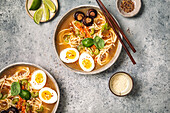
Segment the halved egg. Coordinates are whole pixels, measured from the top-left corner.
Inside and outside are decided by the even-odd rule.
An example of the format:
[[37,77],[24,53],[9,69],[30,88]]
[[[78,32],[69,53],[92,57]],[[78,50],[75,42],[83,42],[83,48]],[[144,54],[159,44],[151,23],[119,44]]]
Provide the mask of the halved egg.
[[44,87],[46,83],[46,78],[47,80],[46,75],[42,70],[38,70],[34,72],[33,73],[31,77],[31,81],[30,82],[33,88],[38,90],[39,89],[43,88]]
[[64,49],[62,52],[61,50],[60,57],[60,58],[63,62],[68,63],[72,63],[78,60],[79,56],[79,53],[77,49],[73,48],[68,48]]
[[44,102],[50,104],[55,103],[58,99],[57,93],[52,89],[48,87],[46,87],[42,88],[39,92],[39,98]]
[[87,53],[85,52],[81,54],[79,60],[79,64],[80,66],[83,70],[88,72],[93,70],[95,66],[93,58]]

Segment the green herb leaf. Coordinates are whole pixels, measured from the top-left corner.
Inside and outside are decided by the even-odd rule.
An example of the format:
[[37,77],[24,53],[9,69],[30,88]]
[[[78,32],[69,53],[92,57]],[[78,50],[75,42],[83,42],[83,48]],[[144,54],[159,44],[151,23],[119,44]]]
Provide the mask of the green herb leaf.
[[103,39],[100,39],[98,43],[98,45],[99,49],[105,48],[104,47],[105,43]]
[[98,40],[102,39],[98,36],[97,35],[94,39],[94,40],[96,43],[100,41]]
[[21,92],[19,94],[22,99],[29,100],[31,97],[31,93],[27,90],[21,90]]
[[83,46],[87,47],[91,47],[94,43],[93,39],[91,38],[86,38],[82,40],[82,42]]
[[18,95],[20,93],[21,89],[19,82],[13,82],[11,86],[11,95],[14,96]]
[[97,35],[94,39],[94,46],[95,44],[96,48],[101,49],[104,47],[105,43],[103,39],[98,36]]

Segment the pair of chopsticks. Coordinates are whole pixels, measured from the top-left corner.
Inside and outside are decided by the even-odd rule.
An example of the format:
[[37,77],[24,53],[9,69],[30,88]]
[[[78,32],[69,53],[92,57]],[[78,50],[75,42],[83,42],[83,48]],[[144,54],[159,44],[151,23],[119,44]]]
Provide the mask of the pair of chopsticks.
[[[120,37],[120,36],[116,30],[115,28],[116,27],[122,35],[130,47],[134,53],[136,52],[135,48],[133,46],[123,32],[115,20],[109,12],[104,5],[100,0],[96,0],[105,17],[109,24],[110,25],[117,36],[123,47],[131,60],[133,64],[137,64],[136,63],[129,51],[123,41]],[[112,24],[113,22],[114,24],[114,25]],[[113,26],[115,25],[115,27]]]

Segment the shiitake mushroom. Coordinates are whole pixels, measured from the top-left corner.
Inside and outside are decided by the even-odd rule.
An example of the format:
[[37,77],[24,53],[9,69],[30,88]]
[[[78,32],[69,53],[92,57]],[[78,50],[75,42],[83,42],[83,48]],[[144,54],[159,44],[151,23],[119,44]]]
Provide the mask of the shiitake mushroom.
[[19,110],[18,109],[14,107],[10,107],[7,111],[9,113],[19,113]]
[[9,113],[5,110],[4,110],[0,112],[1,113]]
[[92,17],[86,16],[85,18],[84,16],[83,23],[85,26],[91,26],[92,25],[94,20],[93,19]]
[[85,14],[83,12],[79,11],[77,11],[74,15],[74,19],[80,22],[82,22],[85,16]]
[[98,17],[97,16],[97,11],[94,9],[89,9],[87,12],[87,16],[94,18]]

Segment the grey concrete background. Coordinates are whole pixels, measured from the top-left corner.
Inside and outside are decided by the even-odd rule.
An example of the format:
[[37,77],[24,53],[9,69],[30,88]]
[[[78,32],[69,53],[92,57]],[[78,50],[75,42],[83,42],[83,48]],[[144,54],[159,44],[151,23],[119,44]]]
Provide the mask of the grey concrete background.
[[[129,113],[170,113],[170,82],[169,84],[170,77],[170,44],[169,46],[170,38],[170,8],[170,0],[142,0],[143,4],[140,13],[136,16],[132,18],[125,18],[120,15],[116,9],[115,0],[103,0],[104,3],[109,10],[116,18],[127,35],[137,50],[137,53],[133,54],[134,57],[138,64],[133,66],[124,50],[123,50],[117,62],[110,68],[104,72],[96,75],[79,75],[67,70],[58,63],[53,45],[53,36],[56,25],[62,15],[75,6],[87,4],[97,5],[95,0],[59,0],[60,8],[57,17],[53,21],[39,25],[36,25],[32,19],[27,14],[25,8],[25,0],[1,0],[0,3],[0,69],[1,69],[9,64],[23,61],[37,64],[45,68],[53,75],[54,75],[59,85],[61,93],[61,101],[57,112],[60,113]],[[109,79],[113,73],[118,71],[124,71],[131,74],[135,81],[134,88],[131,94],[125,97],[116,97],[109,91],[108,84]]]

